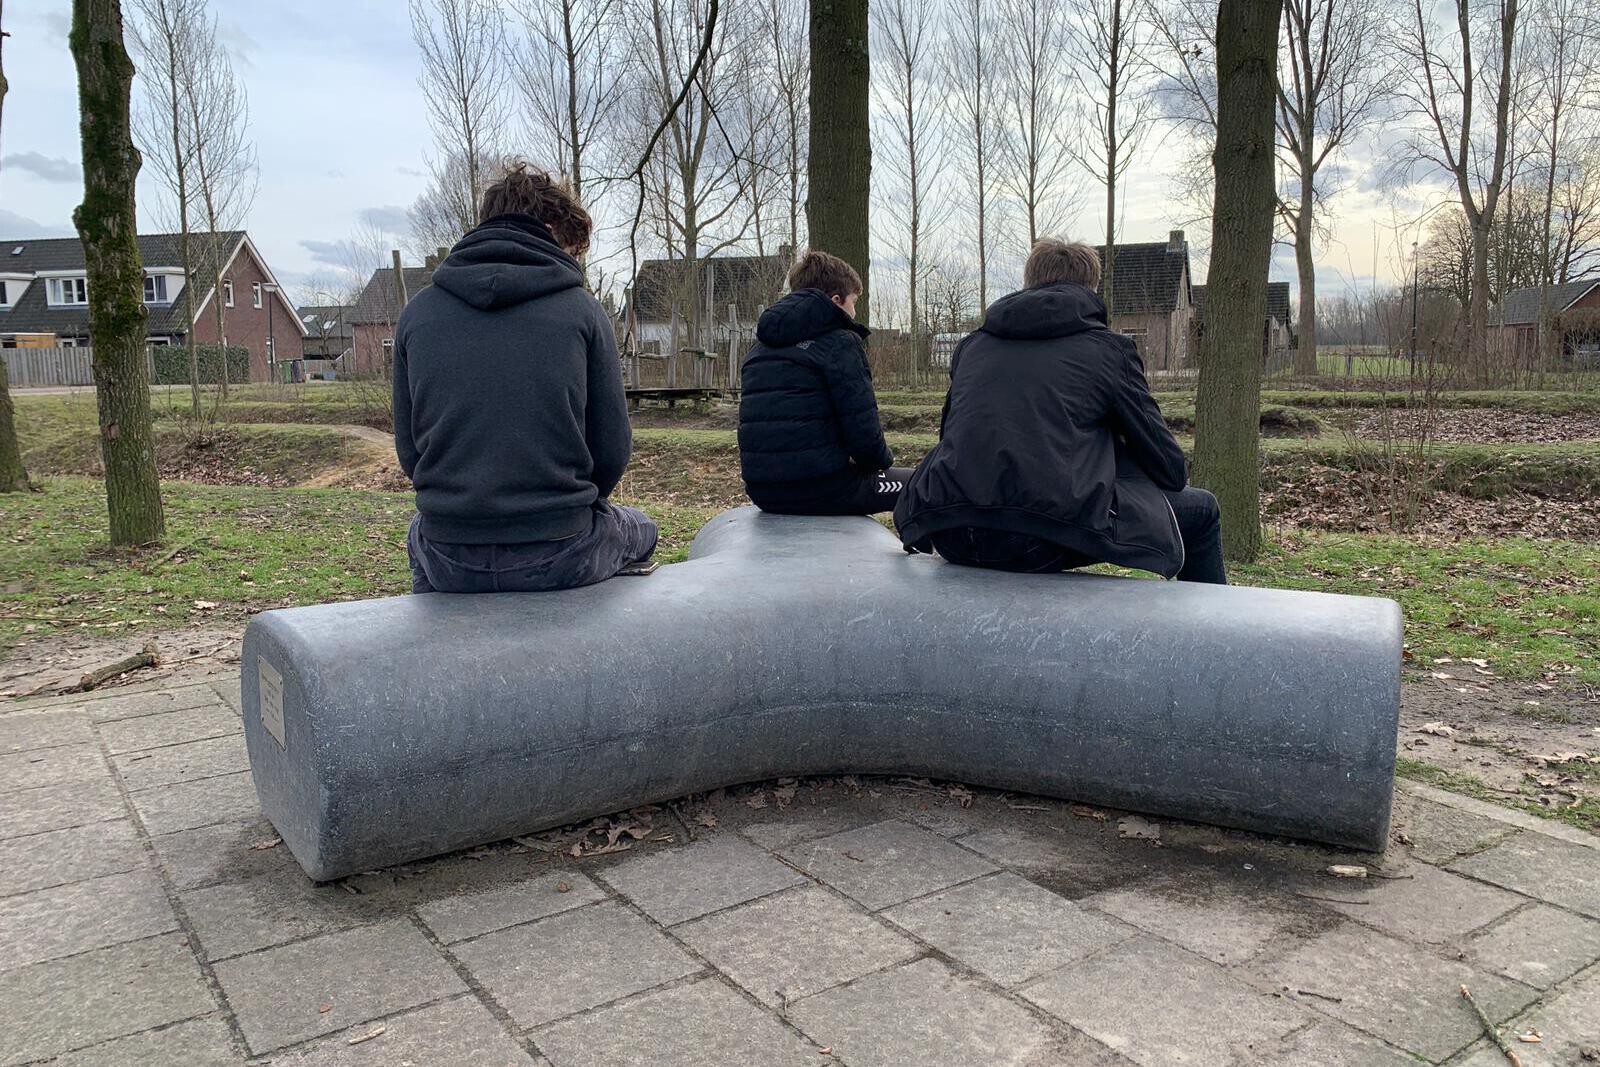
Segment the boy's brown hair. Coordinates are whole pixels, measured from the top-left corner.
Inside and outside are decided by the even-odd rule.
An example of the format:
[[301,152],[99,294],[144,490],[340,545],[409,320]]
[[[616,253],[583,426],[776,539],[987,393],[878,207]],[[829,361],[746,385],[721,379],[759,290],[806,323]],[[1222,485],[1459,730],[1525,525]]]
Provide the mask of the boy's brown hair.
[[1053,238],[1042,238],[1035,243],[1026,262],[1024,273],[1024,289],[1063,283],[1076,283],[1093,291],[1099,288],[1102,270],[1100,256],[1097,250],[1081,243],[1071,243]]
[[816,289],[831,297],[845,297],[863,292],[863,283],[857,271],[837,256],[813,248],[803,253],[790,270],[788,277],[788,285],[791,290]]
[[576,256],[588,251],[592,232],[592,218],[572,195],[565,183],[557,181],[545,170],[520,159],[507,163],[501,176],[484,190],[479,211],[479,224],[495,216],[512,213],[527,213],[544,224],[562,247]]

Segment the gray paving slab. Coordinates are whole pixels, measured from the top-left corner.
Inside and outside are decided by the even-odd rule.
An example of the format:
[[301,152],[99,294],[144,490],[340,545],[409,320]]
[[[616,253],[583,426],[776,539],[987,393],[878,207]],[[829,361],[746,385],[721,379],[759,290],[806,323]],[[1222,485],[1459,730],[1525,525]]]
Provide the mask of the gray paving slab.
[[978,831],[959,839],[960,844],[1002,866],[1019,871],[1039,881],[1047,881],[1051,888],[1067,896],[1075,897],[1122,885],[1140,877],[1148,866],[1148,857],[1127,849],[1115,851],[1099,833],[1002,826]]
[[125,819],[93,823],[0,841],[0,897],[69,883],[134,869],[143,865],[145,859],[131,823]]
[[442,942],[451,943],[542,918],[604,899],[606,893],[579,871],[550,871],[497,889],[447,896],[417,907],[417,914]]
[[1439,804],[1404,792],[1397,792],[1394,801],[1392,839],[1402,838],[1414,857],[1428,864],[1442,865],[1468,854],[1481,851],[1518,832],[1516,827],[1488,817]]
[[43,786],[94,780],[108,776],[109,772],[98,743],[62,746],[0,755],[0,795]]
[[1251,959],[1275,938],[1307,922],[1300,910],[1265,885],[1254,891],[1237,883],[1222,880],[1202,869],[1185,877],[1163,876],[1085,898],[1082,903],[1223,965]]
[[247,770],[179,784],[152,788],[129,794],[129,801],[138,813],[147,834],[158,835],[227,822],[247,822],[260,818],[259,804],[251,776]]
[[[1505,1028],[1524,1067],[1585,1067],[1600,1060],[1600,972],[1591,972],[1563,989],[1536,1009],[1520,1016]],[[1506,1067],[1506,1059],[1499,1050],[1485,1041],[1461,1061],[1459,1067]],[[1515,1039],[1516,1035],[1528,1033],[1531,1028],[1542,1038],[1538,1043],[1524,1043]]]
[[1327,888],[1318,893],[1319,904],[1408,941],[1430,944],[1448,944],[1525,904],[1520,896],[1423,864],[1411,864],[1402,878],[1329,879]]
[[245,1062],[244,1053],[237,1048],[231,1031],[219,1015],[211,1015],[116,1039],[68,1054],[51,1061],[50,1067],[235,1067]]
[[1134,935],[1138,931],[1078,905],[1011,872],[1002,872],[888,909],[882,915],[962,963],[1001,985],[1014,986],[1066,965]]
[[1023,997],[1144,1067],[1165,1067],[1174,1063],[1214,1064],[1253,1062],[1265,1052],[1275,1049],[1283,1037],[1315,1018],[1306,1010],[1250,987],[1211,961],[1150,937],[1141,936],[1047,976],[1021,989]]
[[1419,1061],[1409,1054],[1335,1021],[1325,1020],[1288,1036],[1277,1049],[1270,1052],[1259,1062],[1267,1067],[1418,1067]]
[[1466,944],[1470,962],[1478,968],[1491,971],[1541,989],[1546,989],[1600,960],[1600,922],[1542,904],[1533,904],[1492,927],[1473,936]]
[[1479,1022],[1459,994],[1461,984],[1468,985],[1490,1016],[1504,1021],[1536,998],[1535,990],[1352,923],[1344,923],[1294,948],[1278,961],[1260,961],[1253,967],[1263,984],[1296,997],[1307,991],[1304,1002],[1365,1032],[1430,1059],[1439,1060],[1468,1045],[1481,1031]]
[[88,717],[79,709],[62,709],[36,712],[0,712],[0,755],[71,744],[92,744],[95,739]]
[[726,834],[680,847],[631,858],[599,873],[599,877],[629,898],[656,921],[668,926],[806,882],[803,876],[768,853],[735,836]]
[[373,926],[327,935],[217,963],[215,972],[252,1052],[260,1054],[464,992],[466,988],[447,961],[408,920],[400,919]]
[[1127,1063],[1083,1036],[1052,1026],[1018,1004],[956,974],[936,959],[921,959],[808,998],[791,1008],[790,1018],[814,1042],[829,1049],[849,1067],[903,1067],[910,1064],[982,1064],[986,1067],[1106,1067]]
[[306,878],[282,844],[269,848],[255,848],[251,846],[277,840],[277,833],[265,819],[258,817],[250,822],[209,825],[149,838],[159,861],[178,889],[191,889],[206,885],[248,880],[264,873]]
[[395,916],[360,896],[350,894],[337,884],[315,885],[297,871],[285,870],[238,882],[230,882],[182,892],[178,898],[199,941],[205,959],[215,961]]
[[128,812],[114,781],[107,774],[84,781],[42,786],[7,794],[0,804],[0,839],[20,836],[125,817]]
[[769,851],[778,851],[798,843],[861,827],[877,820],[854,804],[834,803],[825,807],[805,808],[791,808],[781,814],[739,827],[739,833]]
[[[270,1058],[271,1067],[452,1067],[531,1067],[545,1062],[522,1047],[478,1001],[468,995],[384,1019],[381,1024],[361,1023],[328,1037]],[[366,1037],[382,1025],[382,1032],[375,1037]]]
[[995,865],[925,829],[893,819],[795,846],[781,852],[785,859],[875,911],[994,871]]
[[924,953],[920,946],[825,888],[809,885],[773,895],[679,926],[673,933],[744,989],[768,1005],[779,1007],[896,963],[908,961]]
[[210,684],[212,688],[227,706],[237,715],[242,714],[242,699],[240,676],[236,673],[221,679],[213,680]]
[[814,1045],[712,978],[639,996],[535,1033],[534,1039],[554,1067],[806,1067],[827,1062]]
[[1600,849],[1533,834],[1519,834],[1484,851],[1451,864],[1450,869],[1600,919]]
[[242,733],[243,728],[240,719],[229,709],[219,703],[100,724],[98,731],[112,756]]
[[134,870],[0,899],[0,943],[6,947],[0,955],[0,969],[9,969],[174,930],[179,925],[156,876],[147,870]]
[[93,1045],[114,1038],[212,1012],[216,1008],[197,964],[182,935],[168,935],[109,947],[0,974],[0,1065],[22,1063]]
[[203,683],[172,688],[146,690],[93,696],[83,699],[80,705],[94,722],[104,722],[133,717],[181,710],[215,702],[218,694],[210,686]]
[[243,736],[238,734],[112,756],[112,761],[127,788],[134,791],[237,772],[249,768]]
[[701,965],[647,922],[620,904],[607,902],[569,911],[535,922],[505,929],[452,947],[451,951],[521,1027],[537,1026],[697,972]]

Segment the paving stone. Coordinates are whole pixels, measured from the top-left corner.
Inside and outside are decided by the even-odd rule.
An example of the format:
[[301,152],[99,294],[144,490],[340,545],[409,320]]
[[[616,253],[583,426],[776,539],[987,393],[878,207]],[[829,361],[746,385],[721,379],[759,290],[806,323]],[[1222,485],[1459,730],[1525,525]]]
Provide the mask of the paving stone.
[[957,975],[935,959],[923,959],[808,998],[792,1008],[789,1018],[820,1047],[831,1047],[836,1056],[851,1067],[901,1067],[912,1064],[984,1065],[988,1067],[1104,1067],[1125,1062],[1086,1038],[1052,1028],[1024,1008]]
[[1466,946],[1475,966],[1504,975],[1540,989],[1547,989],[1600,959],[1600,922],[1541,904],[1534,904],[1488,930],[1475,935]]
[[576,871],[555,871],[507,886],[482,892],[462,894],[442,898],[417,908],[418,915],[442,942],[451,943],[549,916],[603,899],[606,895],[591,879]]
[[1210,961],[1143,935],[1052,974],[1022,989],[1021,994],[1047,1011],[1136,1062],[1151,1067],[1177,1063],[1216,1064],[1253,1062],[1265,1050],[1274,1048],[1283,1036],[1307,1023],[1311,1017],[1298,1007],[1252,989]]
[[1137,931],[1085,909],[1013,873],[1004,872],[889,909],[883,916],[999,984],[1013,986],[1058,968],[1132,936]]
[[74,709],[32,712],[0,712],[0,754],[10,754],[25,751],[71,744],[93,744],[95,738],[86,715]]
[[158,859],[179,890],[220,883],[244,881],[265,874],[291,874],[302,879],[306,878],[284,845],[262,849],[251,849],[251,845],[277,839],[277,833],[270,823],[259,816],[250,822],[217,824],[150,837]]
[[240,678],[236,673],[227,678],[211,682],[211,687],[228,707],[237,715],[242,715],[242,695]]
[[466,1065],[473,1067],[530,1067],[544,1062],[524,1050],[483,1006],[469,995],[388,1018],[381,1036],[351,1045],[350,1040],[371,1033],[377,1025],[363,1022],[331,1037],[271,1058],[271,1067],[443,1067]]
[[451,951],[521,1026],[536,1026],[696,972],[701,965],[646,922],[618,903],[602,903],[493,933],[453,947]]
[[0,1065],[22,1063],[211,1012],[216,1008],[200,971],[182,935],[169,935],[105,948],[0,974]]
[[1455,862],[1451,869],[1600,919],[1600,848],[1589,847],[1537,834],[1522,833],[1485,851]]
[[[1105,889],[1118,887],[1139,877],[1148,865],[1146,858],[1128,850],[1116,850],[1098,833],[1051,831],[1024,828],[998,827],[976,832],[959,839],[960,844],[1003,866],[1021,871],[1066,896],[1075,897]],[[1049,878],[1037,877],[1047,873]]]
[[139,716],[182,710],[216,702],[217,694],[209,685],[198,684],[175,688],[150,690],[103,696],[84,700],[81,706],[93,721],[98,723]]
[[98,730],[111,755],[117,755],[242,733],[243,727],[239,718],[222,705],[216,704],[101,724]]
[[[1594,1061],[1593,1055],[1584,1055],[1585,1048],[1600,1051],[1600,972],[1592,972],[1562,990],[1538,1008],[1520,1017],[1505,1029],[1524,1067],[1584,1067]],[[1485,1041],[1473,1053],[1460,1062],[1459,1067],[1506,1067],[1507,1062],[1500,1050]],[[1537,1030],[1542,1039],[1537,1045],[1514,1041],[1515,1034],[1526,1033],[1530,1027]]]
[[785,850],[784,857],[816,878],[836,888],[874,911],[996,870],[992,864],[926,830],[898,821],[888,821],[835,835]]
[[0,897],[55,886],[133,869],[144,865],[144,856],[130,822],[124,819],[89,824],[0,841]]
[[1275,938],[1301,921],[1297,913],[1264,889],[1255,895],[1238,886],[1198,873],[1187,878],[1163,877],[1086,898],[1083,903],[1218,963],[1231,964],[1251,958]]
[[[1423,864],[1413,864],[1408,870],[1410,877],[1342,880],[1319,894],[1321,905],[1407,940],[1437,945],[1451,942],[1524,904],[1524,898]],[[1350,903],[1332,903],[1336,898]]]
[[8,969],[174,930],[179,926],[157,878],[146,870],[136,870],[0,899],[0,944],[7,946],[0,958],[0,969]]
[[1535,998],[1533,989],[1436,955],[1352,923],[1345,923],[1292,950],[1281,961],[1257,966],[1263,981],[1296,994],[1303,989],[1321,996],[1307,998],[1319,1011],[1432,1060],[1439,1060],[1470,1043],[1482,1031],[1478,1020],[1459,994],[1459,986],[1467,984],[1490,1017],[1502,1022]]
[[258,1054],[467,991],[450,965],[409,921],[397,920],[378,925],[324,936],[217,963],[215,971],[251,1050]]
[[1418,1067],[1419,1061],[1414,1057],[1337,1022],[1324,1021],[1289,1036],[1278,1049],[1259,1062],[1268,1067]]
[[802,842],[857,828],[875,821],[853,805],[838,804],[825,807],[807,809],[791,808],[784,814],[740,827],[739,832],[763,848],[774,851]]
[[95,780],[109,775],[98,743],[62,746],[0,755],[0,795],[43,786]]
[[179,784],[153,788],[130,794],[129,799],[139,815],[146,832],[153,835],[164,834],[225,822],[247,822],[260,817],[260,806],[250,772],[241,771]]
[[245,1057],[235,1046],[232,1032],[217,1014],[117,1039],[68,1054],[51,1061],[51,1067],[233,1067],[245,1063]]
[[984,820],[974,809],[965,809],[947,801],[939,801],[929,807],[909,812],[904,817],[906,821],[927,829],[943,837],[956,838],[975,832],[983,828]]
[[922,955],[921,947],[822,887],[807,886],[760,899],[680,926],[673,932],[730,978],[764,1003],[780,1007],[857,977]]
[[126,808],[114,781],[107,775],[84,781],[48,785],[6,794],[0,805],[0,839],[126,817]]
[[1423,862],[1436,865],[1446,864],[1464,855],[1482,850],[1518,832],[1516,828],[1483,816],[1438,804],[1398,791],[1394,797],[1393,832],[1403,832],[1410,843],[1411,854]]
[[554,1067],[780,1067],[791,1065],[807,1067],[824,1062],[814,1046],[713,978],[636,997],[584,1017],[557,1024],[535,1035],[535,1040]]
[[128,790],[134,791],[248,770],[249,765],[242,733],[234,735],[113,756],[112,760]]
[[633,858],[601,872],[599,876],[662,925],[671,925],[806,882],[803,876],[764,851],[728,834],[710,839]]
[[215,885],[182,893],[179,900],[199,940],[205,959],[215,961],[384,918],[382,910],[362,897],[352,895],[336,884],[316,885],[297,871],[284,870],[245,881]]

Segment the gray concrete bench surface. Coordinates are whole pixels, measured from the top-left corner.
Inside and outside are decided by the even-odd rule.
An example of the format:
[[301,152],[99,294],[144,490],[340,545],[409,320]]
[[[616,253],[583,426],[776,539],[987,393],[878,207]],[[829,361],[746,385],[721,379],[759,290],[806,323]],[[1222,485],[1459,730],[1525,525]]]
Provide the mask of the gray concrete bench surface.
[[308,875],[321,881],[739,782],[789,775],[884,772],[945,778],[1367,849],[1382,849],[1390,820],[1403,621],[1391,600],[1239,587],[1222,588],[1091,575],[1010,575],[904,555],[891,532],[868,518],[782,518],[743,508],[718,516],[696,538],[688,562],[566,593],[406,597],[270,611],[253,619],[244,642],[242,688],[249,761],[263,810]]

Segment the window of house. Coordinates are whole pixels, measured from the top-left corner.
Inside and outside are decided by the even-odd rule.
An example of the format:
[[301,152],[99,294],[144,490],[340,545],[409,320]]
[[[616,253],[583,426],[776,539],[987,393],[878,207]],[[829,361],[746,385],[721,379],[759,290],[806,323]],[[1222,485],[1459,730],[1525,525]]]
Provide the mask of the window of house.
[[225,307],[234,307],[235,301],[233,284],[231,280],[223,281],[223,290]]
[[262,298],[262,287],[261,283],[252,283],[252,306],[257,309],[261,309],[263,305]]
[[1126,329],[1121,332],[1135,343],[1136,349],[1142,358],[1146,355],[1148,343],[1148,329]]
[[172,345],[172,339],[167,336],[152,336],[147,338],[147,346],[154,347],[167,347]]
[[146,275],[144,282],[144,302],[148,304],[157,303],[166,303],[168,299],[167,277],[163,275]]
[[394,340],[391,338],[383,338],[382,345],[383,352],[386,358],[391,357],[394,349]]
[[87,305],[87,293],[86,278],[77,277],[75,278],[56,278],[48,279],[47,292],[48,303],[53,306]]

